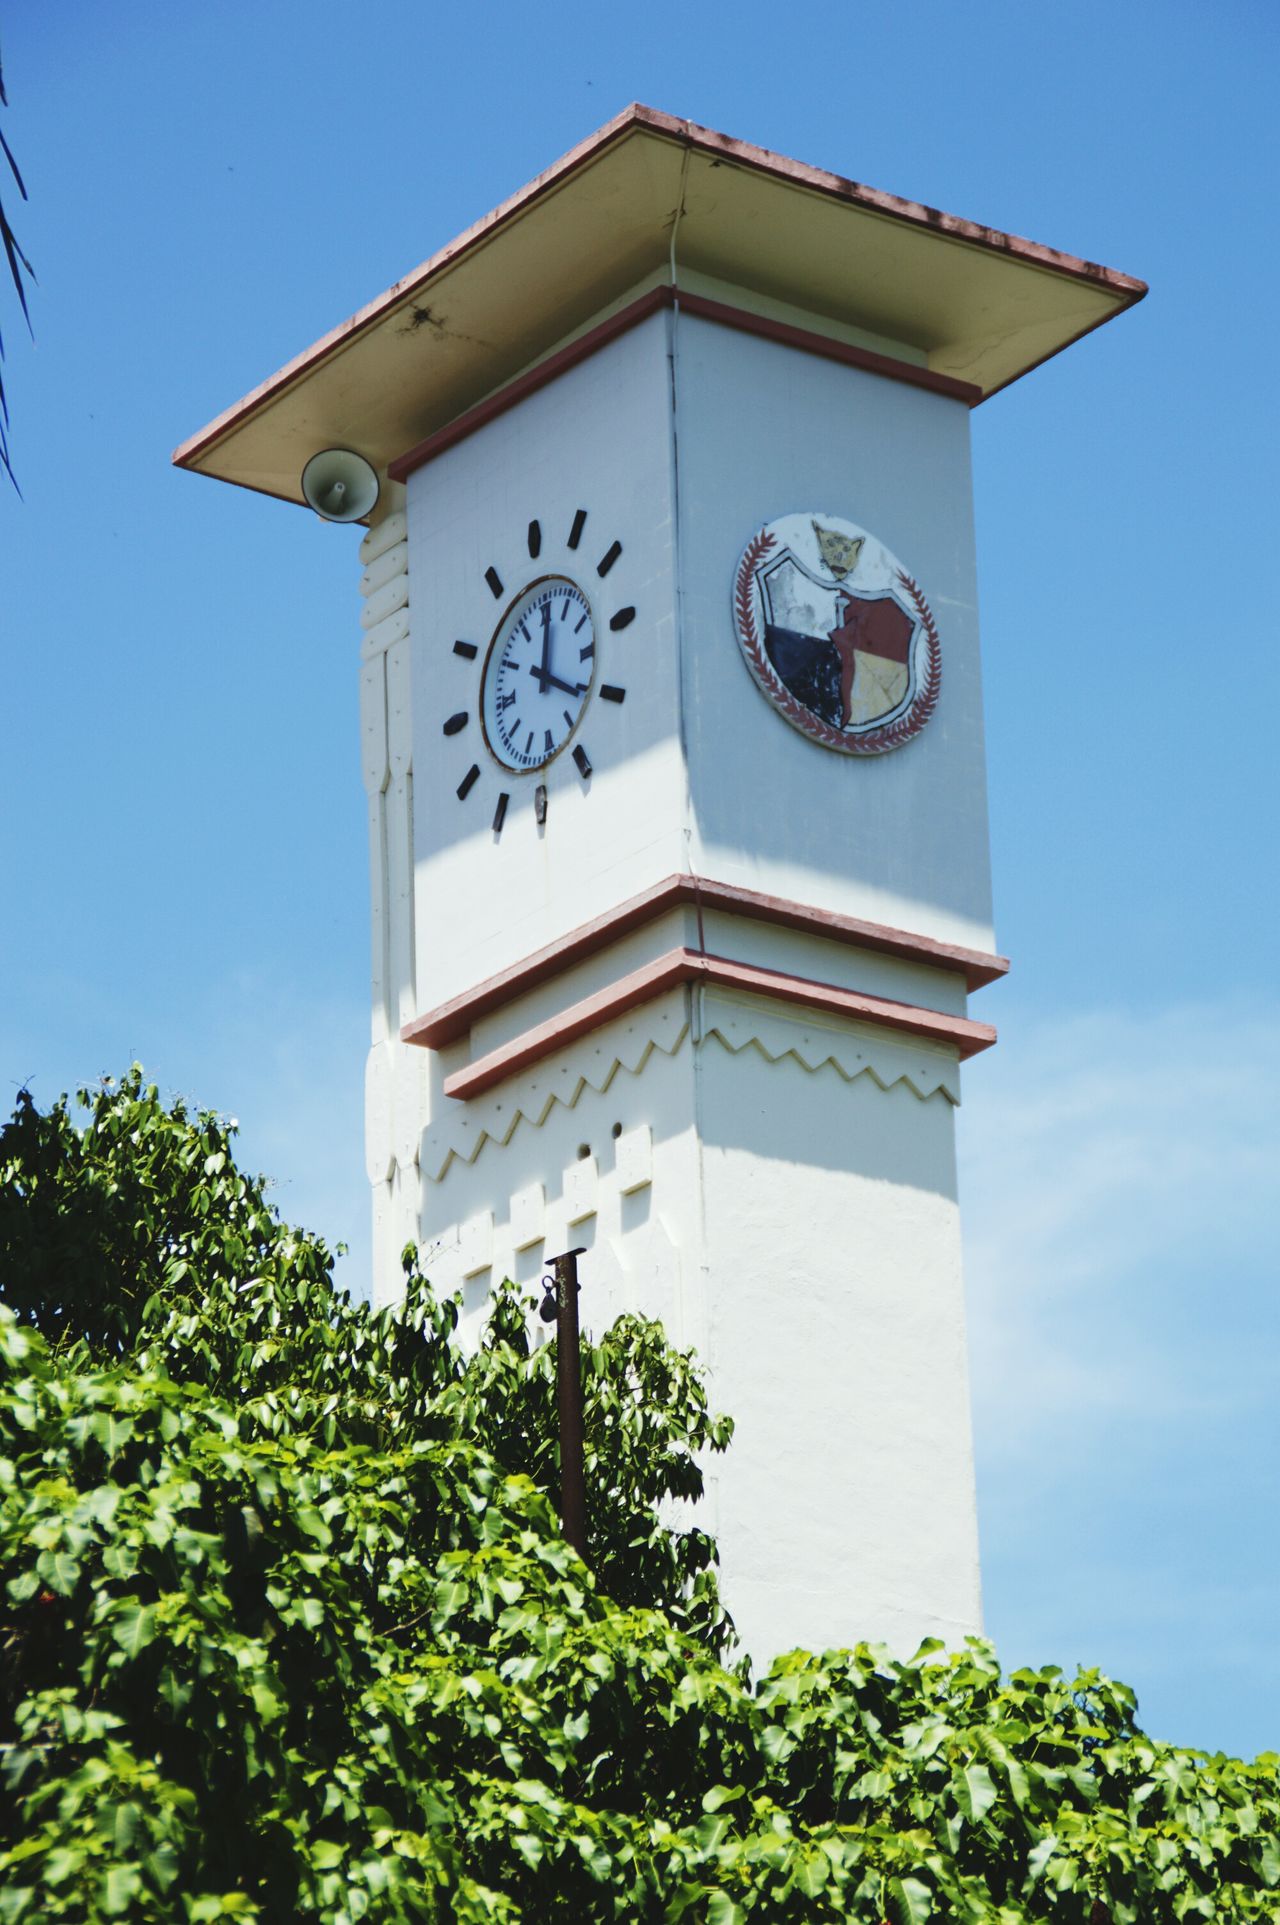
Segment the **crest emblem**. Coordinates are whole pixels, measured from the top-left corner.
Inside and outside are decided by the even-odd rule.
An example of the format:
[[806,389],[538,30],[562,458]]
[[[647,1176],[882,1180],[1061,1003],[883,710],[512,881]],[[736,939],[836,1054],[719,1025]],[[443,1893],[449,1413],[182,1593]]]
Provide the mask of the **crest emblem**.
[[934,617],[918,584],[879,540],[854,524],[831,516],[792,514],[764,526],[747,545],[735,575],[733,605],[735,631],[748,666],[760,689],[791,725],[822,745],[850,755],[878,754],[902,745],[922,728],[936,705],[940,688],[940,645]]

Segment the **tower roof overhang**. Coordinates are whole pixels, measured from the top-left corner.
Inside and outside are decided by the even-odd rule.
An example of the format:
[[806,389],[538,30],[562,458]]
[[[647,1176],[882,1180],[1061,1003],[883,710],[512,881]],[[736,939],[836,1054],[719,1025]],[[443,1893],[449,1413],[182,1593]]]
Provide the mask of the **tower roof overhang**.
[[896,349],[906,364],[965,387],[974,402],[988,397],[1144,297],[1146,284],[1119,272],[877,190],[634,104],[488,215],[272,376],[174,451],[177,466],[302,504],[301,471],[311,455],[331,445],[354,447],[379,470],[547,356],[653,276],[700,275],[805,314],[813,329]]

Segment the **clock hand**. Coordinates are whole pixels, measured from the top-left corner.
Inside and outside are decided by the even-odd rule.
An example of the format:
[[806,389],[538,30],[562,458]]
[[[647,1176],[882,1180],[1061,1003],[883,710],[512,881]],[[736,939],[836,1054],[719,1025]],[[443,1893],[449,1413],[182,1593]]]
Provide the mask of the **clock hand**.
[[536,666],[530,664],[529,673],[539,679],[540,688],[544,693],[548,686],[574,696],[581,695],[586,684],[571,685],[547,671],[545,673]]
[[537,675],[540,693],[546,693],[551,678],[549,673],[551,638],[551,605],[549,600],[542,605],[543,628],[541,661],[537,667],[532,667],[530,672]]

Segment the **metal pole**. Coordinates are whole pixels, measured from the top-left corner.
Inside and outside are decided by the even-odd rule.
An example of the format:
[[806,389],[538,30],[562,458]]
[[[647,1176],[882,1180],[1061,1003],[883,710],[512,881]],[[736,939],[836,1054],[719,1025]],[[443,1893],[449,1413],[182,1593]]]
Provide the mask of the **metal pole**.
[[553,1265],[556,1283],[557,1377],[560,1440],[561,1516],[563,1537],[586,1560],[586,1539],[581,1370],[579,1327],[577,1258],[585,1252],[579,1247],[556,1258]]

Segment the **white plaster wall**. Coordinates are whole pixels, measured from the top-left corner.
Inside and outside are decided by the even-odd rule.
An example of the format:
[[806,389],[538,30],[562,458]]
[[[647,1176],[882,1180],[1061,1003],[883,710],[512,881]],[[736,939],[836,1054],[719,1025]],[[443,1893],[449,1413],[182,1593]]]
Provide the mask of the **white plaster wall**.
[[[695,828],[691,860],[700,873],[983,949],[993,944],[967,408],[957,401],[683,314],[674,331],[679,463],[682,683]],[[783,514],[810,509],[848,518],[877,534],[920,583],[938,622],[942,647],[942,689],[938,709],[920,734],[900,749],[875,757],[838,756],[792,730],[758,691],[740,654],[730,619],[731,582],[744,546],[759,526]]]
[[871,1637],[908,1653],[927,1634],[954,1641],[981,1627],[981,1611],[952,1105],[941,1089],[924,1099],[903,1080],[884,1090],[870,1074],[847,1080],[830,1064],[809,1071],[793,1054],[772,1062],[751,1046],[731,1053],[715,1037],[715,996],[708,994],[696,1064],[707,1311],[705,1350],[716,1401],[738,1420],[731,1453],[712,1473],[714,1522],[723,1557],[726,1598],[756,1663],[797,1644],[818,1649]]
[[455,1134],[456,1154],[431,1137],[422,1172],[423,1262],[437,1287],[464,1291],[464,1338],[478,1335],[492,1283],[505,1276],[535,1285],[549,1259],[569,1247],[583,1245],[581,1316],[584,1331],[601,1333],[624,1310],[657,1317],[677,1344],[700,1341],[699,1303],[690,1303],[686,1283],[690,1258],[699,1271],[695,1237],[699,1214],[688,992],[677,988],[576,1045],[567,1077],[550,1068],[535,1070],[494,1092],[484,1107],[489,1130]]
[[507,1275],[532,1287],[557,1251],[582,1244],[583,1328],[598,1333],[625,1309],[660,1318],[673,1342],[696,1349],[707,1368],[711,1397],[739,1426],[728,1457],[710,1460],[701,1520],[721,1541],[725,1594],[747,1647],[761,1664],[779,1649],[882,1639],[906,1654],[927,1634],[957,1640],[981,1622],[953,1129],[955,1052],[746,995],[681,987],[634,1011],[434,1125],[425,1138],[422,1178],[425,1265],[439,1287],[463,1291],[465,1338],[478,1338],[493,1280]]
[[[408,483],[409,548],[414,586],[412,675],[417,1007],[429,1008],[676,869],[697,872],[983,949],[993,947],[967,410],[958,402],[684,315],[658,314],[429,463]],[[916,573],[940,623],[944,680],[938,709],[918,738],[882,757],[839,757],[794,732],[759,694],[740,656],[729,615],[733,571],[750,533],[777,514],[810,507],[864,522]],[[592,701],[579,733],[595,772],[584,781],[566,752],[535,776],[500,771],[483,745],[478,712],[482,660],[501,613],[529,579],[563,571],[588,589],[597,615],[598,678],[626,686],[625,705]],[[624,553],[604,583],[594,565],[615,536]],[[640,611],[631,629],[611,635],[607,617],[625,603]],[[577,554],[563,544],[578,506],[590,517]],[[535,826],[532,796],[540,780],[549,790],[549,822]],[[512,796],[501,838],[490,827],[499,791]],[[536,516],[544,533],[541,555],[529,559],[525,530]],[[463,710],[471,719],[459,735],[441,737],[443,720]],[[464,802],[455,789],[473,761],[482,774]],[[457,637],[477,645],[474,662],[452,654]],[[496,566],[505,591],[495,600],[483,579]],[[671,345],[675,343],[676,434],[673,438]]]
[[[657,314],[420,469],[407,484],[412,583],[418,994],[421,1009],[429,1008],[686,864],[686,812],[674,623],[675,576],[671,420],[666,314]],[[594,695],[578,733],[595,771],[585,782],[566,751],[540,774],[501,771],[485,749],[479,723],[480,671],[492,634],[510,601],[528,581],[559,572],[576,579],[592,600],[597,640],[597,680],[626,687],[626,703],[611,706]],[[548,822],[542,831],[534,823],[534,790],[541,780],[548,786]],[[577,508],[589,511],[580,547],[572,554],[565,545]],[[500,839],[490,828],[499,790],[513,797]],[[623,605],[639,611],[630,628],[611,634],[607,621]],[[472,719],[460,734],[442,738],[444,718],[465,709]],[[616,538],[624,551],[603,582],[596,565]],[[527,527],[536,517],[544,538],[538,559],[528,557]],[[456,787],[474,761],[483,773],[465,802]],[[480,654],[470,663],[451,652],[457,638],[474,641]],[[505,589],[495,600],[483,577],[495,566]]]

